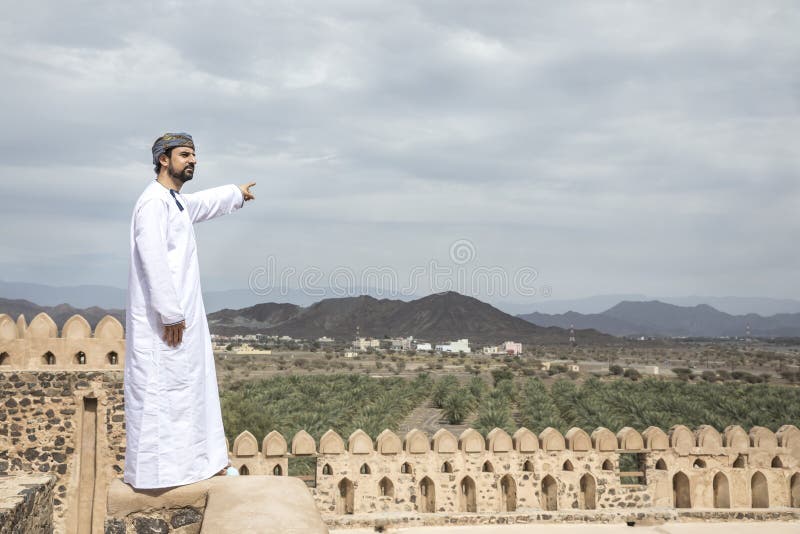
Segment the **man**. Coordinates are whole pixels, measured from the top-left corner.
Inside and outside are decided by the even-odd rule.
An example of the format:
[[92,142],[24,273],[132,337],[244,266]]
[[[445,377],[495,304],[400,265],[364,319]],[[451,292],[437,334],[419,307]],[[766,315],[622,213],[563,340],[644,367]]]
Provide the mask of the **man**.
[[133,211],[130,238],[131,249],[126,324],[126,362],[124,372],[124,387],[127,442],[124,480],[138,489],[173,487],[203,480],[221,472],[229,465],[220,407],[211,342],[202,297],[193,224],[235,211],[255,196],[249,191],[254,182],[239,186],[229,185],[186,194],[180,192],[184,183],[192,179],[196,163],[194,142],[189,134],[167,134],[156,140],[151,150],[157,177],[140,196]]

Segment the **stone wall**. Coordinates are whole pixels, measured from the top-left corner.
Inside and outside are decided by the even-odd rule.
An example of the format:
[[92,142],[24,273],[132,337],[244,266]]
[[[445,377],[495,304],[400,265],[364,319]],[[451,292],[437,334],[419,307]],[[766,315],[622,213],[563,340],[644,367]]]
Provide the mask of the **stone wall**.
[[678,424],[666,432],[652,426],[641,433],[626,427],[615,433],[599,427],[591,435],[575,427],[564,435],[549,427],[538,435],[522,427],[512,436],[497,428],[485,437],[470,428],[457,437],[443,429],[430,438],[418,430],[411,430],[403,440],[387,429],[374,440],[359,429],[345,441],[332,430],[321,436],[318,450],[312,437],[303,430],[293,437],[290,450],[283,436],[274,431],[264,439],[260,454],[256,438],[247,431],[236,438],[232,452],[233,463],[249,473],[268,471],[291,456],[317,456],[314,496],[322,513],[330,516],[379,513],[493,513],[523,510],[565,511],[661,508],[692,509],[704,508],[735,509],[791,507],[800,508],[800,429],[786,424],[776,433],[759,426],[746,432],[739,426],[731,426],[721,434],[708,425],[693,430]]
[[55,483],[55,477],[42,475],[21,475],[12,477],[0,476],[0,534],[44,534],[52,532],[52,521],[53,491]]
[[109,481],[123,472],[125,448],[122,371],[50,372],[26,370],[0,373],[0,476],[19,473],[53,474],[56,478],[53,504],[55,532],[91,532],[92,524],[98,533],[103,523],[106,489]]

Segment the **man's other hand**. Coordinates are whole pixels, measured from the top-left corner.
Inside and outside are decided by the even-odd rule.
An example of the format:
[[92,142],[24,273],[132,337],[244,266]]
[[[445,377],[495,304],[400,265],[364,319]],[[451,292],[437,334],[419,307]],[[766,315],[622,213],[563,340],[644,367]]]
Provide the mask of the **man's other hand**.
[[251,183],[239,185],[239,189],[240,189],[243,195],[244,200],[247,201],[254,199],[256,197],[250,192],[250,188],[256,185],[256,182],[249,182]]
[[183,333],[186,326],[184,321],[171,325],[165,325],[163,339],[166,344],[171,347],[177,347],[182,341]]

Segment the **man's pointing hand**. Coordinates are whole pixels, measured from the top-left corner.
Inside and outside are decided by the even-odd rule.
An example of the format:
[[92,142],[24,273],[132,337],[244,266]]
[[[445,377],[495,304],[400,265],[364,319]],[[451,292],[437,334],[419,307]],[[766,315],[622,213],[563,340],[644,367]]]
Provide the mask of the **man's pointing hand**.
[[256,182],[249,182],[251,183],[239,185],[239,189],[240,189],[243,195],[244,200],[247,201],[254,199],[256,197],[250,192],[250,188],[256,185]]

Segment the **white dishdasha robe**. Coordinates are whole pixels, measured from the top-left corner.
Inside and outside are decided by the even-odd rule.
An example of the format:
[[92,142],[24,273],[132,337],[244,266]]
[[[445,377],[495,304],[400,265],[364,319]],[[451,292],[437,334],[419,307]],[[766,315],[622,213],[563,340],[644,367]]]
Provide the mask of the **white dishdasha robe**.
[[[126,357],[124,371],[124,390],[127,442],[124,480],[136,488],[145,489],[178,486],[209,478],[226,466],[228,462],[211,341],[202,296],[193,224],[235,211],[244,204],[243,194],[236,184],[217,187],[189,194],[177,194],[155,181],[149,185],[138,199],[132,215],[130,239],[130,264],[126,318]],[[169,347],[162,339],[164,326],[182,321],[186,323],[182,341],[177,347]]]

